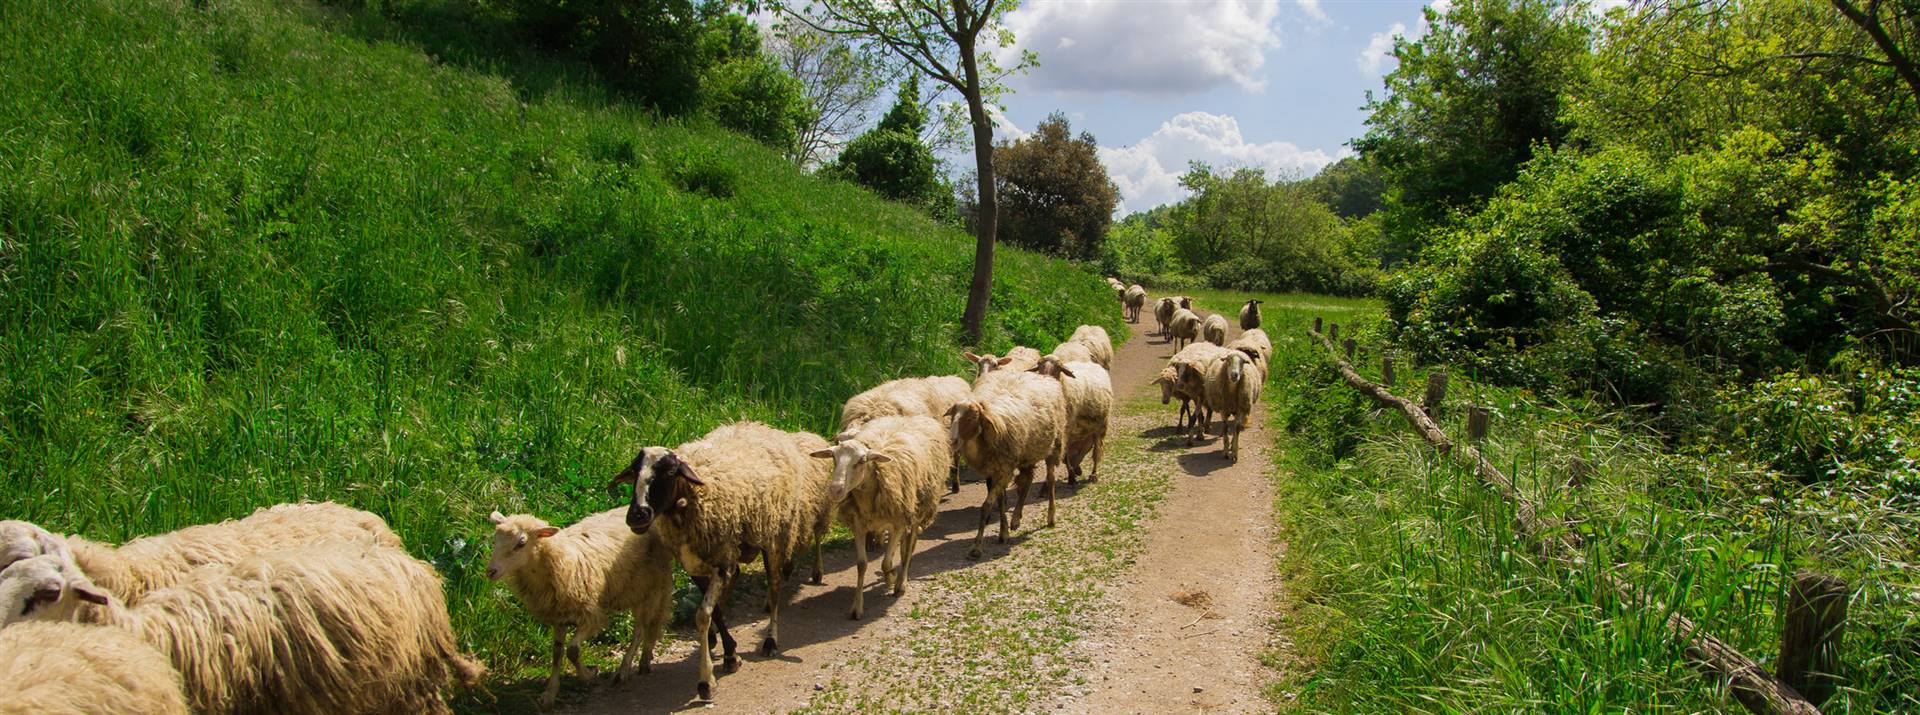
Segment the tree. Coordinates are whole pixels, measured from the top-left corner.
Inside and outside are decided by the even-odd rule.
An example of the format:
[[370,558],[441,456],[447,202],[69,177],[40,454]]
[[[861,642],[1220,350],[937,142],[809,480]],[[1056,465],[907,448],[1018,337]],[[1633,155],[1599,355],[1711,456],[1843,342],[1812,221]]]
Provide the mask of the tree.
[[1097,155],[1097,145],[1093,136],[1084,132],[1074,138],[1067,117],[1056,111],[1037,126],[1032,134],[1010,144],[1003,141],[994,152],[1001,196],[1000,212],[1008,242],[1041,250],[1065,252],[1082,259],[1096,258],[1118,201],[1118,191]]
[[916,204],[932,211],[938,195],[949,193],[940,180],[932,151],[919,140],[925,119],[919,100],[916,81],[910,78],[898,91],[895,104],[877,125],[848,144],[826,173],[868,187],[888,199]]
[[981,217],[976,226],[975,264],[962,326],[964,342],[978,342],[988,305],[992,280],[992,263],[998,212],[993,166],[993,124],[985,106],[1005,91],[1002,79],[1035,63],[1035,57],[1030,51],[1022,52],[1013,68],[999,66],[990,48],[981,47],[983,39],[995,47],[1006,48],[1013,44],[1013,34],[1000,23],[1003,16],[1018,5],[1018,0],[951,0],[945,3],[928,0],[811,0],[801,12],[787,8],[790,15],[820,30],[839,35],[861,37],[920,74],[945,84],[958,92],[966,103],[973,139]]
[[884,90],[888,70],[843,37],[822,32],[803,23],[783,22],[776,27],[769,51],[781,68],[798,79],[813,111],[811,121],[800,127],[794,153],[795,162],[804,168],[824,162],[843,147],[868,120],[873,105]]
[[1371,214],[1381,207],[1385,187],[1384,180],[1374,162],[1363,156],[1349,156],[1327,166],[1307,182],[1308,187],[1339,216],[1350,219],[1363,217]]

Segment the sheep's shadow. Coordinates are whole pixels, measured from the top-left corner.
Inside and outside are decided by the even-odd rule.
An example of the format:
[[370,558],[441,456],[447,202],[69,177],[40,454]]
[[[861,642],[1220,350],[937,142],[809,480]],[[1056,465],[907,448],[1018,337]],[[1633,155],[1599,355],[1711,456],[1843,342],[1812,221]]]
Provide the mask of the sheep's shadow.
[[1214,472],[1233,466],[1235,462],[1228,459],[1223,450],[1219,449],[1205,451],[1191,452],[1180,455],[1176,458],[1183,472],[1189,475],[1202,477],[1210,475]]

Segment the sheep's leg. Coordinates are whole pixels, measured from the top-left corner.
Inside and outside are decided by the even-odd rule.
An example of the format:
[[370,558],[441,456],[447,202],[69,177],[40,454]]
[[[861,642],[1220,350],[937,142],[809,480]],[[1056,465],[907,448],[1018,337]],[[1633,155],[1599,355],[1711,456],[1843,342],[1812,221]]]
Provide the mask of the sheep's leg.
[[893,595],[897,597],[905,594],[908,577],[908,567],[917,547],[918,531],[911,529],[903,529],[897,533],[898,548],[901,550],[897,569],[893,574],[894,582]]
[[[705,631],[703,639],[706,649],[702,651],[704,657],[711,659],[711,649],[717,646],[723,646],[723,672],[732,673],[738,670],[737,642],[732,636],[725,617],[725,603],[730,599],[732,580],[729,576],[724,582],[712,614],[713,629]],[[716,576],[692,577],[693,584],[704,594],[715,582]]]
[[716,573],[707,584],[702,601],[695,615],[695,624],[700,650],[698,661],[698,681],[696,686],[699,699],[711,701],[715,682],[712,665],[711,643],[709,635],[720,594],[724,590],[727,579],[724,569],[716,569]]
[[653,647],[651,617],[646,607],[637,607],[629,611],[632,622],[632,630],[628,645],[619,668],[615,671],[614,682],[619,683],[633,676],[635,658],[644,645],[645,653],[641,666],[642,671],[649,670]]
[[[1028,492],[1033,483],[1034,469],[1030,464],[1019,468],[1015,481],[1015,501],[1014,510],[1011,520],[1011,530],[1017,531],[1023,518],[1024,506]],[[1008,528],[1003,520],[1001,542],[1005,543],[1008,536]]]
[[1092,450],[1092,464],[1088,479],[1090,483],[1097,481],[1099,476],[1099,469],[1104,456],[1105,428],[1103,427],[1101,433],[1096,435]]
[[894,556],[898,546],[897,531],[889,530],[883,534],[887,539],[887,543],[880,546],[882,556],[881,575],[883,582],[883,590],[885,580],[893,570],[895,562]]
[[868,564],[868,558],[866,546],[866,524],[855,518],[851,526],[852,538],[856,554],[856,576],[853,606],[849,618],[856,621],[862,617],[864,608],[864,581]]
[[761,645],[761,656],[772,656],[778,649],[778,627],[779,609],[782,594],[780,581],[776,567],[782,559],[776,556],[774,549],[763,550],[762,557],[767,574],[769,620],[766,634]]
[[1003,495],[1005,484],[988,475],[987,480],[987,494],[980,510],[980,517],[975,542],[968,554],[969,559],[978,559],[982,554],[981,545],[986,527],[996,513],[1000,517],[1002,541],[1004,543],[1006,531],[1006,519],[1003,507]]
[[590,629],[582,627],[575,627],[573,636],[567,646],[567,657],[573,666],[577,677],[585,681],[592,681],[597,675],[597,671],[590,667],[583,664],[581,649],[582,643],[596,634],[598,629]]
[[1046,482],[1048,503],[1047,510],[1047,526],[1052,529],[1055,525],[1055,504],[1057,495],[1056,470],[1058,464],[1057,460],[1048,460],[1046,464]]
[[822,566],[822,543],[823,537],[816,536],[813,543],[813,560],[811,576],[811,582],[815,585],[820,585],[824,583],[824,578]]
[[541,708],[551,707],[556,700],[559,688],[561,675],[564,669],[563,658],[566,644],[565,626],[553,628],[551,661],[549,678],[545,689],[538,701]]

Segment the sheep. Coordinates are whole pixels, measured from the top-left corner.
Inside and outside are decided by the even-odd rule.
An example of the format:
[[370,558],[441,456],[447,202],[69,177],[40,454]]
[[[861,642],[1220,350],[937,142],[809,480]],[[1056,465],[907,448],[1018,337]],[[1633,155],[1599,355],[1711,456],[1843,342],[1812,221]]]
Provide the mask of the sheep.
[[975,381],[976,387],[980,378],[998,369],[1004,368],[1014,371],[1025,371],[1037,364],[1042,356],[1036,349],[1024,346],[1017,346],[1010,349],[1005,357],[997,357],[991,354],[978,354],[967,352],[963,354],[968,361],[976,365],[978,371]]
[[[964,379],[954,376],[936,376],[920,378],[906,378],[889,381],[850,398],[842,409],[839,434],[849,433],[868,421],[883,416],[906,416],[921,415],[939,419],[951,406],[968,397],[972,386]],[[815,584],[823,583],[817,544],[812,580]],[[950,494],[959,492],[958,468],[951,470],[948,482]],[[1023,348],[1016,347],[1009,355],[1008,364],[1015,362],[1015,354],[1024,359]],[[994,367],[980,366],[983,372],[1000,367],[999,359],[986,356]],[[968,353],[968,359],[979,366],[981,357]]]
[[[621,508],[595,514],[561,530],[530,514],[504,516],[496,510],[487,518],[495,526],[486,578],[503,583],[518,596],[535,620],[553,630],[551,666],[547,685],[538,701],[541,707],[551,707],[559,691],[563,650],[581,679],[592,680],[593,674],[581,661],[580,644],[605,630],[614,612],[631,613],[634,631],[614,681],[619,682],[634,675],[636,651],[643,651],[636,670],[649,673],[655,646],[670,615],[673,586],[672,555],[654,536],[633,534],[625,523]],[[568,628],[574,629],[571,641],[566,638]]]
[[988,521],[997,515],[1000,522],[1000,543],[1006,542],[1010,528],[1002,499],[1010,481],[1015,485],[1016,506],[1010,529],[1017,529],[1023,513],[1026,489],[1033,483],[1035,463],[1045,461],[1048,492],[1048,526],[1054,526],[1055,472],[1064,455],[1068,419],[1064,392],[1056,381],[1028,372],[992,372],[977,383],[971,399],[949,410],[949,437],[967,463],[987,477],[988,492],[981,509],[979,525],[969,558],[978,559],[982,553],[981,544]]
[[[778,650],[779,613],[783,592],[780,580],[792,558],[828,527],[827,491],[832,465],[808,456],[829,446],[827,439],[805,432],[787,432],[756,422],[740,422],[716,428],[698,440],[673,448],[646,446],[609,484],[632,487],[625,520],[636,535],[658,528],[658,539],[677,555],[683,568],[701,584],[703,598],[694,618],[700,646],[698,695],[710,701],[715,687],[709,636],[718,599],[730,590],[739,565],[760,556],[767,575],[769,621],[760,652],[770,656]],[[729,673],[739,666],[729,640],[723,665]]]
[[1094,359],[1091,349],[1084,343],[1070,340],[1057,345],[1052,352],[1042,358],[1041,365],[1050,359],[1064,362],[1072,362],[1081,361],[1090,362]]
[[1228,352],[1213,365],[1206,379],[1207,404],[1222,415],[1222,451],[1231,461],[1238,461],[1240,435],[1253,409],[1260,399],[1265,375],[1263,370],[1248,356],[1236,350]]
[[1074,332],[1068,340],[1086,345],[1090,352],[1092,362],[1098,363],[1105,369],[1111,370],[1114,350],[1112,341],[1107,331],[1102,327],[1095,325],[1080,325]]
[[1128,287],[1123,296],[1123,301],[1126,311],[1126,320],[1130,323],[1137,323],[1148,296],[1144,288],[1137,283]]
[[1123,295],[1127,285],[1114,277],[1106,277],[1106,281],[1110,288],[1114,290],[1117,296]]
[[1155,305],[1155,315],[1158,326],[1158,332],[1164,336],[1168,335],[1169,328],[1175,311],[1178,307],[1177,303],[1173,297],[1162,297]]
[[1093,465],[1088,481],[1096,480],[1104,452],[1104,443],[1113,409],[1114,399],[1110,376],[1105,368],[1092,361],[1067,362],[1048,356],[1032,372],[1059,380],[1067,403],[1068,418],[1067,441],[1064,456],[1069,484],[1077,484],[1083,458],[1091,452]]
[[832,447],[812,452],[811,457],[833,460],[827,500],[838,508],[851,529],[856,555],[856,581],[851,618],[858,621],[864,613],[864,586],[868,560],[866,543],[868,534],[878,531],[888,536],[881,571],[883,588],[891,583],[893,596],[905,594],[908,569],[920,532],[933,523],[938,510],[939,491],[953,462],[944,424],[927,416],[876,418],[851,434],[842,434]]
[[1261,328],[1261,315],[1259,306],[1264,302],[1258,299],[1248,299],[1239,312],[1239,325],[1242,330],[1249,330]]
[[1212,409],[1206,390],[1206,376],[1210,374],[1214,364],[1228,353],[1234,352],[1210,343],[1198,342],[1189,345],[1170,359],[1168,368],[1174,372],[1170,377],[1164,370],[1161,377],[1170,381],[1162,384],[1164,405],[1171,394],[1182,396],[1183,404],[1181,415],[1183,429],[1188,435],[1188,444],[1193,444],[1198,432],[1203,432],[1210,422]]
[[0,693],[7,694],[0,701],[0,715],[93,715],[102,713],[188,715],[188,708],[180,675],[162,652],[125,633],[75,623],[25,623],[0,631]]
[[1246,330],[1226,347],[1243,352],[1253,359],[1263,372],[1267,370],[1272,351],[1272,344],[1264,330],[1257,328],[1252,328]]
[[[17,562],[0,575],[0,607],[32,609],[25,615],[32,620],[80,620],[96,628],[131,635],[164,653],[180,675],[191,710],[209,714],[273,712],[336,715],[352,713],[449,713],[440,693],[449,678],[477,688],[485,668],[460,654],[449,622],[440,578],[431,567],[396,548],[327,540],[298,549],[255,555],[229,564],[205,567],[170,587],[150,591],[141,605],[129,606],[95,584],[63,555],[44,555]],[[15,592],[36,594],[36,600],[22,606]],[[28,584],[16,592],[13,581]]]
[[55,552],[60,545],[92,580],[129,604],[138,604],[149,591],[173,585],[201,566],[232,563],[258,553],[295,548],[326,539],[348,540],[399,548],[402,542],[379,516],[330,502],[279,505],[261,509],[242,519],[184,528],[174,532],[135,539],[116,548],[77,536],[57,537],[35,525],[16,521],[0,522],[0,567],[5,565],[7,557]]
[[1198,315],[1187,309],[1181,308],[1175,311],[1170,326],[1176,350],[1182,349],[1188,344],[1199,338],[1202,321]]
[[1229,325],[1224,316],[1216,314],[1205,317],[1202,327],[1202,332],[1205,341],[1224,348]]

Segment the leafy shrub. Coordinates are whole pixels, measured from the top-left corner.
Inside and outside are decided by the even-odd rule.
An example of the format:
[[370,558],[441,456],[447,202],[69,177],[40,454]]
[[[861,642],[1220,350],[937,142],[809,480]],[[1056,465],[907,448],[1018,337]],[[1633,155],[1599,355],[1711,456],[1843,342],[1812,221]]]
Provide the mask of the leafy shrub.
[[531,41],[550,50],[575,55],[589,62],[607,84],[647,106],[669,116],[687,115],[699,106],[701,72],[710,60],[701,49],[703,26],[691,0],[505,0],[520,27]]
[[1775,468],[1802,481],[1839,480],[1850,485],[1890,491],[1911,498],[1920,498],[1920,369],[1867,367],[1845,374],[1826,376],[1790,371],[1744,388],[1724,391],[1722,409],[1732,427],[1730,438]]
[[702,109],[716,124],[738,131],[782,152],[791,152],[797,143],[801,126],[808,122],[812,112],[800,81],[765,58],[756,55],[729,61],[710,69],[702,81]]

